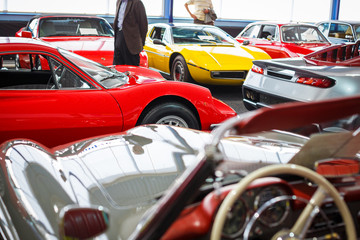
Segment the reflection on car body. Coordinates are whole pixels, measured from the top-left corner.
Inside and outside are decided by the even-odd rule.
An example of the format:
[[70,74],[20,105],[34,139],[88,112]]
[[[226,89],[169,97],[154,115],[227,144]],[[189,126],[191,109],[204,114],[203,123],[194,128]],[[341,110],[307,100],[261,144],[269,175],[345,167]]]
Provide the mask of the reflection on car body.
[[[210,130],[213,126],[230,117],[235,116],[236,112],[224,103],[212,97],[210,91],[203,87],[185,83],[167,81],[157,72],[146,68],[131,66],[117,66],[109,68],[71,52],[57,48],[47,43],[34,40],[15,38],[0,38],[0,55],[4,60],[0,73],[0,89],[2,101],[0,101],[0,141],[18,137],[29,138],[45,143],[49,146],[53,146],[96,135],[122,131],[138,125],[150,123],[167,124],[205,130]],[[53,134],[58,137],[52,139]],[[19,55],[21,60],[17,61]]]

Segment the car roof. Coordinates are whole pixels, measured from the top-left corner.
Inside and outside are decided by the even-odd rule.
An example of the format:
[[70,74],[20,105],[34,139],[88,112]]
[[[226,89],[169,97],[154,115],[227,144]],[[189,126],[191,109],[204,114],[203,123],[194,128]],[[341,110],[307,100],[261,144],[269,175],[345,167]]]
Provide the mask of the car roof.
[[318,24],[331,22],[329,23],[345,23],[353,25],[360,25],[360,21],[353,21],[349,20],[351,21],[343,20],[330,20],[326,21],[322,21],[317,23]]
[[154,26],[171,27],[197,27],[201,28],[206,27],[218,28],[218,27],[210,25],[205,25],[189,23],[155,23],[148,25],[152,27]]
[[286,25],[305,26],[303,25],[308,26],[315,26],[315,25],[311,23],[299,22],[280,21],[258,21],[248,24],[250,25],[261,24],[265,24],[278,25],[280,27]]
[[45,14],[41,14],[36,16],[32,17],[32,19],[43,18],[62,18],[60,17],[66,18],[70,17],[83,18],[90,18],[105,19],[103,18],[98,16],[92,15],[75,14],[51,14],[43,15]]
[[[16,45],[18,46],[20,44],[28,44],[29,46],[33,45],[34,47],[35,45],[38,47],[44,47],[48,49],[46,50],[55,50],[58,48],[46,42],[32,39],[31,38],[13,37],[0,37],[0,46],[2,46],[6,45],[7,47],[11,45]],[[29,51],[31,48],[30,46]]]

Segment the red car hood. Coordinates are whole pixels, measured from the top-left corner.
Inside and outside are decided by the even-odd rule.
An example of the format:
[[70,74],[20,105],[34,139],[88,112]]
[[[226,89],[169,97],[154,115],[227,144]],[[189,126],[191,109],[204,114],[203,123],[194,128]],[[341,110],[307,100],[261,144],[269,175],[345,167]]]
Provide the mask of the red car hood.
[[40,39],[42,40],[51,43],[59,47],[66,49],[70,51],[113,51],[114,47],[114,38],[112,37],[99,37],[95,36],[97,37],[45,37]]
[[306,55],[307,54],[320,50],[331,45],[330,43],[288,43],[289,49],[291,49],[295,52]]
[[[90,59],[100,63],[106,66],[111,65],[113,61],[114,39],[113,37],[99,37],[95,36],[93,37],[45,37],[40,39],[47,42],[48,42],[56,46],[73,52]],[[101,54],[98,53],[101,52]]]
[[117,71],[122,72],[129,76],[129,84],[133,85],[136,84],[148,83],[156,81],[162,81],[166,80],[159,72],[143,67],[134,66],[126,65],[115,65],[117,66],[113,66]]

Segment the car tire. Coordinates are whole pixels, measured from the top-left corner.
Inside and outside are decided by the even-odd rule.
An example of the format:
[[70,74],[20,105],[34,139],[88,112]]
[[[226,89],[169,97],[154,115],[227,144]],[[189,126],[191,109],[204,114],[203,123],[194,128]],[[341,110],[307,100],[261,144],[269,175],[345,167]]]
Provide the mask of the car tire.
[[189,108],[182,104],[173,102],[168,103],[163,103],[156,106],[151,109],[146,114],[140,123],[141,125],[146,124],[163,124],[175,126],[185,127],[200,130],[200,125],[197,118],[194,114]]
[[175,81],[188,82],[193,82],[193,80],[191,76],[184,58],[180,55],[174,59],[171,70],[171,79]]

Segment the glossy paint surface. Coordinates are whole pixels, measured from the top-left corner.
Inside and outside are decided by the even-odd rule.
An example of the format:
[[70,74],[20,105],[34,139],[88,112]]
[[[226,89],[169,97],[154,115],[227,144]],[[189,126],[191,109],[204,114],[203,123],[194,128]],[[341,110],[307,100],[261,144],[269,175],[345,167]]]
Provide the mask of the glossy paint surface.
[[[198,32],[205,31],[223,31],[216,27],[210,26],[203,30],[195,25],[177,24],[154,24],[149,26],[149,30],[144,49],[147,52],[149,60],[149,67],[153,68],[166,73],[170,74],[175,57],[182,56],[193,80],[198,83],[218,85],[242,85],[247,71],[251,68],[253,60],[260,59],[269,59],[270,57],[263,51],[257,48],[251,47],[241,46],[226,33],[221,33],[228,38],[228,42],[224,40],[218,43],[214,42],[208,43],[176,43],[172,34],[173,28],[179,29],[184,28],[185,33],[187,28],[198,28]],[[245,72],[244,78],[236,78],[214,77],[211,72]],[[154,29],[159,27],[165,29],[163,40],[164,45],[156,43],[152,37]],[[165,40],[166,36],[168,40]]]
[[138,124],[139,117],[147,106],[151,106],[171,100],[175,101],[186,102],[196,110],[195,114],[198,116],[203,130],[209,130],[212,123],[219,123],[236,114],[229,106],[212,97],[209,90],[199,86],[183,83],[165,81],[160,74],[146,68],[130,66],[120,66],[115,68],[127,72],[127,82],[121,86],[111,89],[107,89],[93,79],[79,67],[70,62],[59,53],[57,49],[47,44],[30,39],[12,38],[0,38],[0,54],[13,53],[40,53],[53,58],[65,65],[75,73],[82,81],[87,83],[92,88],[86,89],[81,88],[63,89],[1,89],[0,102],[1,141],[13,138],[28,138],[36,140],[49,146],[53,146],[87,137],[116,132],[121,132]]

